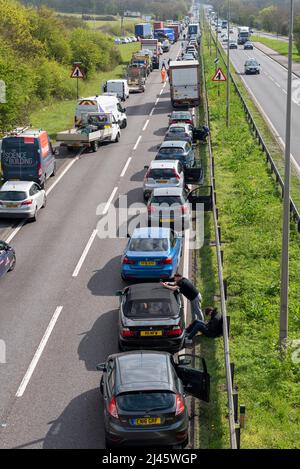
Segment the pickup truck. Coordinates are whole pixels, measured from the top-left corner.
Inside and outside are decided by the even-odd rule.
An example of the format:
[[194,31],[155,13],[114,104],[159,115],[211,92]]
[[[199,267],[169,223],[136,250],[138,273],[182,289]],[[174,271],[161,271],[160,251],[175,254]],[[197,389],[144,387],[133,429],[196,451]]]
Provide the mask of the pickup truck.
[[56,141],[60,143],[63,146],[67,146],[68,149],[82,148],[88,148],[95,152],[97,151],[101,142],[119,142],[121,133],[119,124],[111,113],[89,113],[82,116],[82,124],[78,127],[60,132],[56,135]]

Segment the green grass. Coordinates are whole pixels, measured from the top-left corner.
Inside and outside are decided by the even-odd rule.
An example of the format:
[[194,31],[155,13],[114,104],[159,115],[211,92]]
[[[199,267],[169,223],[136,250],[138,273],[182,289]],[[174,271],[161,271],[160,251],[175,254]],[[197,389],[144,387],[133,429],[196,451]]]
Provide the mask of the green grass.
[[[57,132],[74,126],[74,116],[76,103],[76,99],[73,100],[59,101],[54,101],[51,105],[43,106],[31,113],[30,120],[32,126],[47,130],[51,138],[55,139]],[[96,73],[91,79],[79,82],[79,96],[91,96],[101,93],[101,85],[103,81],[112,78],[122,78],[124,75],[124,68],[130,60],[133,51],[138,50],[140,46],[136,43],[131,43],[118,46],[121,53],[123,63],[119,65],[113,70],[109,72]]]
[[[281,228],[282,206],[277,186],[267,169],[263,155],[251,133],[238,97],[231,86],[231,112],[235,117],[228,130],[225,125],[225,86],[221,87],[221,97],[217,97],[217,87],[210,79],[214,71],[213,58],[209,56],[207,42],[205,36],[203,40],[204,59],[206,68],[213,147],[216,164],[215,172],[220,224],[222,231],[224,258],[224,276],[228,281],[228,295],[227,310],[231,317],[231,334],[230,341],[231,359],[236,365],[235,382],[239,387],[239,402],[246,405],[247,427],[242,431],[241,448],[300,448],[300,366],[292,360],[291,354],[293,349],[289,347],[286,359],[280,362],[278,356]],[[299,339],[300,315],[299,297],[300,293],[299,274],[300,240],[295,228],[291,223],[290,260],[289,332],[289,340]],[[224,396],[212,392],[212,409],[205,414],[204,425],[210,432],[206,447],[222,447],[227,442],[226,429],[227,423],[224,419]],[[199,281],[204,293],[204,305],[218,302],[214,295],[218,293],[214,254],[206,243],[199,253]],[[213,374],[213,390],[217,390],[219,385],[225,382],[223,375],[223,353],[221,340],[209,341],[201,338],[201,353],[208,357],[210,370]],[[206,241],[214,238],[211,221],[205,228]]]
[[[288,56],[288,42],[283,41],[279,39],[272,39],[261,36],[252,35],[251,38],[251,42],[259,42],[272,49],[282,55],[287,56]],[[293,60],[299,62],[300,62],[300,56],[296,47],[297,46],[293,46]]]

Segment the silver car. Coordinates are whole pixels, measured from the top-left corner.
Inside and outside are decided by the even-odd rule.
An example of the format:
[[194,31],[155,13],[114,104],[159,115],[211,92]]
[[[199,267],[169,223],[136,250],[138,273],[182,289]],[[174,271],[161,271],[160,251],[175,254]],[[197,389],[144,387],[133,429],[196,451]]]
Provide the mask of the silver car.
[[40,188],[38,184],[34,182],[24,181],[8,181],[0,188],[0,218],[27,218],[36,221],[38,211],[46,206],[46,195],[45,190]]
[[160,226],[167,226],[178,232],[182,232],[190,227],[191,212],[188,200],[189,192],[186,188],[166,187],[162,188],[158,188],[154,189],[148,202],[147,208],[148,214],[148,224],[153,227]]
[[191,145],[193,142],[193,126],[190,124],[180,123],[176,123],[178,124],[171,124],[165,136],[165,141],[174,140],[186,141],[190,143]]
[[153,160],[149,166],[144,166],[147,171],[145,176],[143,185],[144,199],[147,200],[151,194],[154,189],[162,187],[171,187],[180,188],[184,187],[184,172],[183,167],[180,161],[176,160],[166,160],[168,161],[161,160],[157,161]]

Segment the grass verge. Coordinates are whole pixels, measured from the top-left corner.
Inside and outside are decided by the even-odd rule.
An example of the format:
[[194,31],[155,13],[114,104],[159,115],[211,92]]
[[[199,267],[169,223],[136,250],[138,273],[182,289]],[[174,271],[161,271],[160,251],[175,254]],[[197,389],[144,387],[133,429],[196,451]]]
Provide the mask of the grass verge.
[[[255,35],[251,35],[251,42],[259,42],[272,49],[280,54],[284,56],[288,56],[288,46],[289,48],[288,42],[280,40],[268,38],[261,36]],[[300,62],[300,56],[297,49],[295,45],[293,47],[293,53],[292,57],[294,61]]]
[[[43,106],[33,111],[30,116],[30,122],[33,127],[42,128],[48,131],[51,138],[54,139],[58,131],[66,129],[73,126],[76,100],[68,100],[64,101],[55,101],[49,105]],[[112,78],[122,78],[124,75],[124,68],[131,58],[132,52],[138,50],[140,46],[139,43],[131,43],[118,46],[122,57],[122,63],[120,64],[114,69],[112,71],[97,73],[88,80],[79,82],[79,96],[93,96],[97,94],[101,94],[101,85],[103,81]]]
[[[235,381],[239,386],[239,401],[247,408],[247,428],[242,433],[241,448],[300,448],[300,398],[300,365],[297,359],[297,350],[293,350],[293,340],[299,339],[300,317],[299,294],[299,266],[300,242],[293,223],[291,224],[290,251],[289,328],[289,347],[284,362],[278,359],[280,279],[281,228],[282,206],[277,186],[267,170],[263,155],[250,131],[239,99],[231,85],[231,111],[235,118],[227,130],[225,124],[225,86],[221,87],[221,97],[217,96],[217,88],[210,79],[215,69],[213,59],[209,56],[207,36],[203,36],[203,46],[210,113],[210,123],[216,167],[215,173],[220,224],[222,231],[224,258],[224,276],[228,282],[228,312],[231,316],[231,335],[230,339],[231,359],[236,364]],[[200,253],[200,284],[204,293],[204,305],[213,301],[217,282],[209,246],[205,244]],[[217,339],[213,344],[201,338],[201,352],[213,356],[214,367],[209,371],[214,373],[213,379],[222,380],[221,349]],[[221,426],[216,431],[215,439],[221,444],[224,440],[220,401],[213,412],[217,415],[211,417]],[[214,440],[210,435],[207,447],[214,447]],[[206,237],[211,235],[211,228],[205,227]]]

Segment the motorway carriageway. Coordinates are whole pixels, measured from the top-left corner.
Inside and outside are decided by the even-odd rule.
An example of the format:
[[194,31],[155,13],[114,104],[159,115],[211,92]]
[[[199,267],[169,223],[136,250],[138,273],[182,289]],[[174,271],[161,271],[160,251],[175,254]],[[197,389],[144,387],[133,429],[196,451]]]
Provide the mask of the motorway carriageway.
[[[95,231],[102,214],[107,211],[109,203],[117,204],[119,195],[127,193],[128,203],[143,202],[142,184],[146,165],[155,157],[157,146],[163,141],[171,108],[168,84],[162,85],[159,71],[154,71],[149,77],[145,93],[131,95],[125,105],[128,117],[128,126],[122,133],[120,143],[101,146],[97,153],[86,153],[62,164],[55,178],[48,181],[46,189],[51,188],[46,209],[40,212],[37,223],[27,223],[15,230],[3,225],[0,234],[9,231],[5,238],[16,249],[17,259],[16,269],[1,279],[0,339],[6,342],[6,364],[0,364],[0,448],[104,448],[103,408],[99,390],[100,373],[95,370],[96,364],[105,361],[107,355],[118,352],[118,299],[114,293],[125,286],[120,277],[120,257],[126,244],[127,239],[99,239]],[[186,242],[181,270],[188,276],[189,254]],[[180,41],[172,47],[170,55],[174,60],[180,49]]]
[[[255,47],[253,50],[244,50],[243,46],[239,45],[237,50],[233,49],[230,50],[230,58],[233,65],[238,73],[246,88],[284,149],[287,89],[287,69]],[[300,79],[295,75],[293,75],[292,88],[293,92],[292,109],[291,147],[292,165],[300,178]],[[259,75],[244,75],[244,64],[246,60],[253,57],[261,64],[261,71]],[[237,28],[234,28],[234,34],[230,35],[230,39],[237,40]],[[219,33],[220,42],[227,54],[227,45],[223,43]],[[236,118],[231,111],[230,118],[232,122]]]

